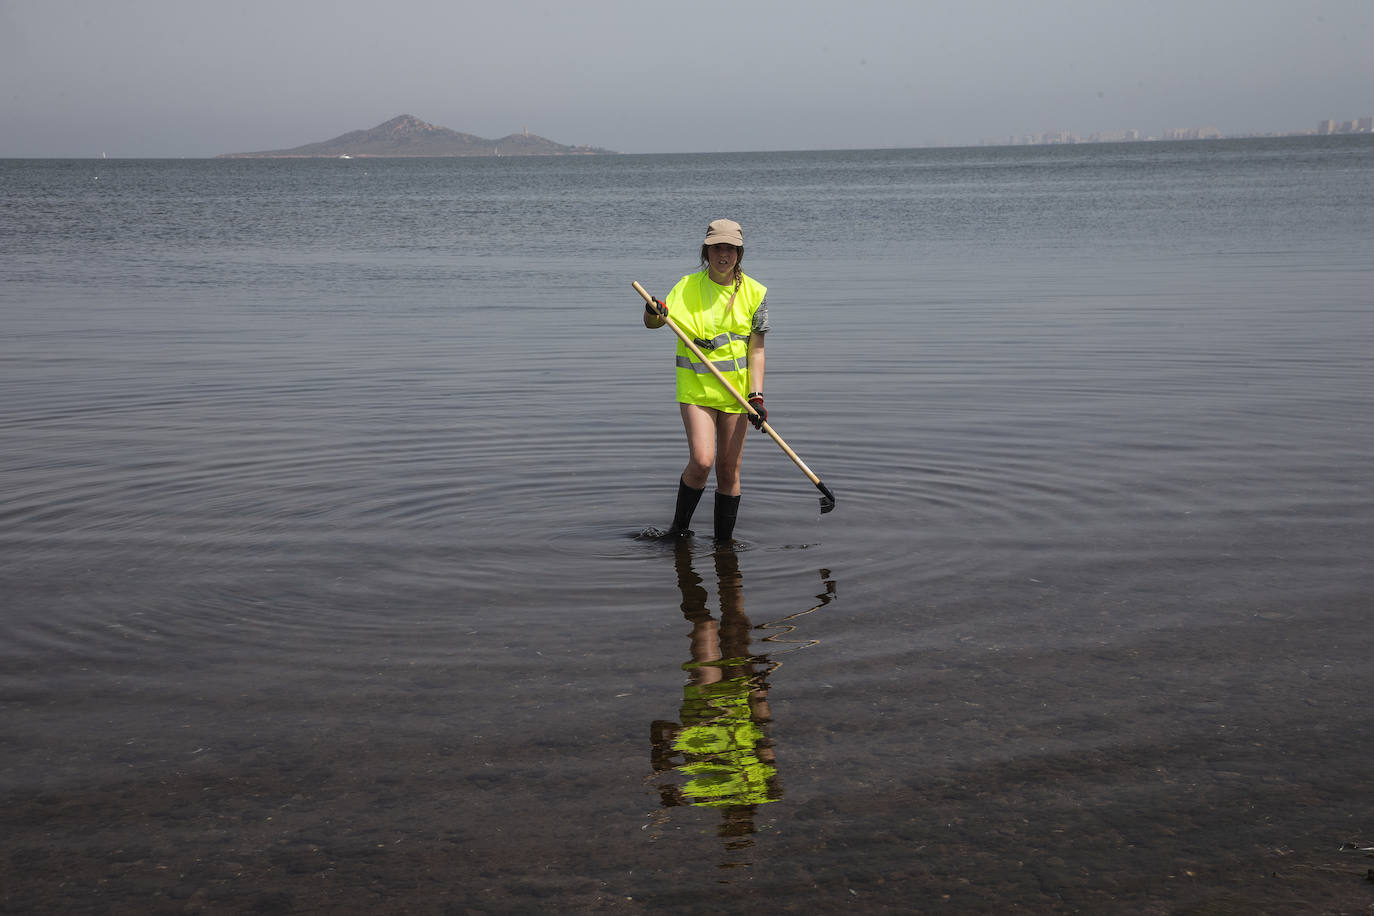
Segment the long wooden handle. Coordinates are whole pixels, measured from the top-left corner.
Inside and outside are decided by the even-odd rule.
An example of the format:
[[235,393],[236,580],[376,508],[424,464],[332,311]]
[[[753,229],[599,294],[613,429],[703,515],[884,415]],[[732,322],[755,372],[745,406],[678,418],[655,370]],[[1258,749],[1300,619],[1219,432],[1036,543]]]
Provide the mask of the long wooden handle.
[[[743,406],[750,416],[756,418],[760,417],[748,401],[702,352],[691,338],[683,332],[670,317],[663,315],[665,322],[696,358],[710,370],[732,396]],[[812,483],[826,492],[820,479],[802,460],[795,452],[769,425],[766,420],[760,420],[760,428],[770,436],[808,478]],[[648,304],[654,298],[635,280],[632,285]]]

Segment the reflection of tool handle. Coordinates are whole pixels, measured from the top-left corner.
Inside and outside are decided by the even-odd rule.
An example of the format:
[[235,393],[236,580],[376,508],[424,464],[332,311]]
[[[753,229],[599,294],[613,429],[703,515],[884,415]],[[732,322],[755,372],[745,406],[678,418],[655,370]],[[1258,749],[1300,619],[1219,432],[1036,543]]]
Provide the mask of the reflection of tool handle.
[[[759,428],[769,435],[807,477],[821,492],[821,513],[830,512],[835,507],[835,497],[819,478],[772,428],[766,421],[762,420],[746,399],[700,350],[692,339],[681,330],[670,316],[662,316],[665,322],[696,358],[710,370],[725,388],[750,416],[758,420]],[[648,304],[653,298],[636,280],[632,285]]]

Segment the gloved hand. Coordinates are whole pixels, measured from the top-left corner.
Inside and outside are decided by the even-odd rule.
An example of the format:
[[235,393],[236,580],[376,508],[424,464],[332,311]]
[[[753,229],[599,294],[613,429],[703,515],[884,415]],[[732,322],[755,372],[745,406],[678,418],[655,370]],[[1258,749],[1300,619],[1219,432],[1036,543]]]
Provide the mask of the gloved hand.
[[668,311],[665,302],[656,297],[652,297],[645,303],[645,309],[649,314],[664,318],[668,317]]
[[768,416],[768,412],[765,406],[764,399],[761,393],[754,393],[747,399],[750,406],[757,414],[757,416],[750,416],[750,421],[756,429],[761,429],[762,422],[766,421]]

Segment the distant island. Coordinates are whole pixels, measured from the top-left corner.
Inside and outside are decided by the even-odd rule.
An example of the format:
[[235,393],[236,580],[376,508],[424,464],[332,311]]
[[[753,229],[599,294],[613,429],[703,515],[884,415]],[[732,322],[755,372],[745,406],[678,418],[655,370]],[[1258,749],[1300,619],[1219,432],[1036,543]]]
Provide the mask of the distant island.
[[615,155],[614,151],[586,146],[563,145],[525,131],[497,139],[487,139],[433,125],[406,113],[368,130],[356,130],[328,140],[280,150],[220,154],[217,158],[390,158],[417,157]]

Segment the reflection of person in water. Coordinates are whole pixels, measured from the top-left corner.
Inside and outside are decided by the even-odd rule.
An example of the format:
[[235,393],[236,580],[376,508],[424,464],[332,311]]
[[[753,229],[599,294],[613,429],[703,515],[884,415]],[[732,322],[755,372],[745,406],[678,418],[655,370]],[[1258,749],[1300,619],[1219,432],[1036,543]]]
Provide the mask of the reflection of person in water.
[[681,543],[674,552],[684,615],[691,624],[691,660],[682,666],[689,674],[680,711],[681,723],[657,721],[652,724],[652,762],[656,776],[675,771],[687,779],[683,784],[668,782],[658,786],[663,807],[690,805],[722,809],[721,837],[732,838],[734,849],[750,846],[755,807],[780,799],[782,792],[776,769],[774,750],[765,730],[772,720],[767,701],[767,676],[775,667],[766,657],[749,655],[751,627],[742,605],[742,580],[735,551],[721,550],[714,553],[720,608],[720,621],[713,618],[706,607],[707,592],[693,567],[689,544]]

